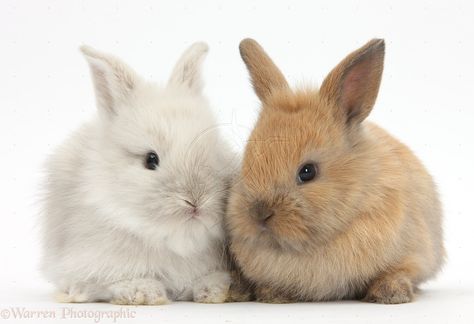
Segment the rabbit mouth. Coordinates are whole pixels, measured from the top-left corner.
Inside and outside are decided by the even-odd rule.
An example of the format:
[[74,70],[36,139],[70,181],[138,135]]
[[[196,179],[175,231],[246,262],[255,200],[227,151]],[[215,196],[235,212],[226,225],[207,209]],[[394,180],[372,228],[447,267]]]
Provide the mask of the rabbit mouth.
[[185,214],[192,218],[196,218],[200,216],[201,214],[201,209],[197,204],[196,202],[188,200],[185,199],[184,202],[186,205],[185,210]]
[[306,250],[305,243],[303,242],[292,240],[282,237],[275,233],[271,230],[267,228],[268,229],[261,230],[259,234],[255,237],[254,244],[256,246],[263,247],[270,250],[282,252],[300,253]]
[[308,250],[308,246],[311,245],[311,230],[301,221],[302,217],[297,214],[292,217],[282,217],[285,213],[281,214],[276,211],[267,214],[263,217],[254,222],[256,239],[260,244],[264,244],[269,248],[284,251],[297,251],[302,252]]

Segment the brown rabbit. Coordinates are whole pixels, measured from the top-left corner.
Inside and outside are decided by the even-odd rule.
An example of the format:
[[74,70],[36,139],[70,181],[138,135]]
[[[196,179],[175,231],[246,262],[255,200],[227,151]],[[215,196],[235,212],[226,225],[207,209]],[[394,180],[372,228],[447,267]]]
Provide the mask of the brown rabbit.
[[[241,55],[249,71],[254,88],[263,105],[258,121],[246,147],[240,177],[232,190],[226,222],[230,240],[230,251],[244,278],[253,286],[256,299],[265,302],[317,301],[362,298],[366,301],[390,304],[411,302],[418,285],[432,277],[439,271],[445,256],[442,237],[442,213],[434,182],[422,164],[408,148],[376,125],[364,121],[374,105],[382,76],[385,45],[383,40],[375,39],[349,55],[327,76],[320,89],[292,91],[281,73],[257,42],[247,38],[240,43]],[[230,299],[239,300],[239,293],[246,293],[234,285]]]

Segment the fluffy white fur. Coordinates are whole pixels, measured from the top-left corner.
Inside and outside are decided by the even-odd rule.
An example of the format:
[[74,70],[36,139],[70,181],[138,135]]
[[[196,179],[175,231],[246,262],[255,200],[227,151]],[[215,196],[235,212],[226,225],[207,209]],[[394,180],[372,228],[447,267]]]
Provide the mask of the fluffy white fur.
[[[44,240],[44,255],[42,265],[45,275],[58,287],[58,300],[66,302],[108,301],[119,304],[162,304],[172,300],[193,300],[201,302],[224,302],[230,281],[223,256],[223,235],[222,221],[229,182],[234,170],[230,148],[220,138],[213,115],[201,93],[200,66],[208,50],[205,43],[195,43],[186,51],[178,62],[166,87],[162,88],[144,81],[131,69],[115,57],[98,52],[88,47],[81,48],[90,66],[96,93],[99,117],[82,127],[56,151],[47,163],[47,174],[45,204],[42,217]],[[154,150],[161,159],[155,171],[145,168],[145,155]],[[198,209],[198,215],[193,214],[186,200],[195,204]]]

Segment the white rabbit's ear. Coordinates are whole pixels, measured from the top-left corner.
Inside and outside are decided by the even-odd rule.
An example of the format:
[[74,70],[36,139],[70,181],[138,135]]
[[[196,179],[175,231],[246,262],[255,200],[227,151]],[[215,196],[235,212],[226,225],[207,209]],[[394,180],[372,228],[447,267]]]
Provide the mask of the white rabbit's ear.
[[209,50],[209,48],[207,44],[203,42],[196,42],[189,47],[182,55],[176,64],[173,70],[170,78],[168,84],[172,86],[183,86],[196,93],[200,93],[203,86],[201,78],[201,66],[204,59]]
[[93,79],[97,102],[99,110],[109,116],[118,114],[118,107],[129,99],[132,93],[140,81],[140,77],[129,67],[124,63],[114,56],[99,52],[92,48],[86,45],[79,47],[89,64]]

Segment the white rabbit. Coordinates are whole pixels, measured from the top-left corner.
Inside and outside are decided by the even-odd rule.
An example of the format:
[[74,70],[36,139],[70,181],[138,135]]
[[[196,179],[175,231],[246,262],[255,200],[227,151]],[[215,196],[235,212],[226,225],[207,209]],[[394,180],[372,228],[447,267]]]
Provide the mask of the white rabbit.
[[204,43],[195,43],[186,51],[178,62],[166,87],[162,88],[145,81],[118,59],[85,46],[81,48],[89,64],[94,83],[99,115],[97,119],[83,126],[56,151],[47,163],[47,177],[42,217],[44,249],[42,269],[48,279],[57,285],[59,302],[83,302],[104,301],[119,304],[163,304],[173,300],[190,300],[213,303],[225,301],[230,279],[225,266],[222,219],[227,198],[228,187],[234,170],[233,153],[219,135],[215,120],[206,100],[201,93],[200,67],[209,47]]

